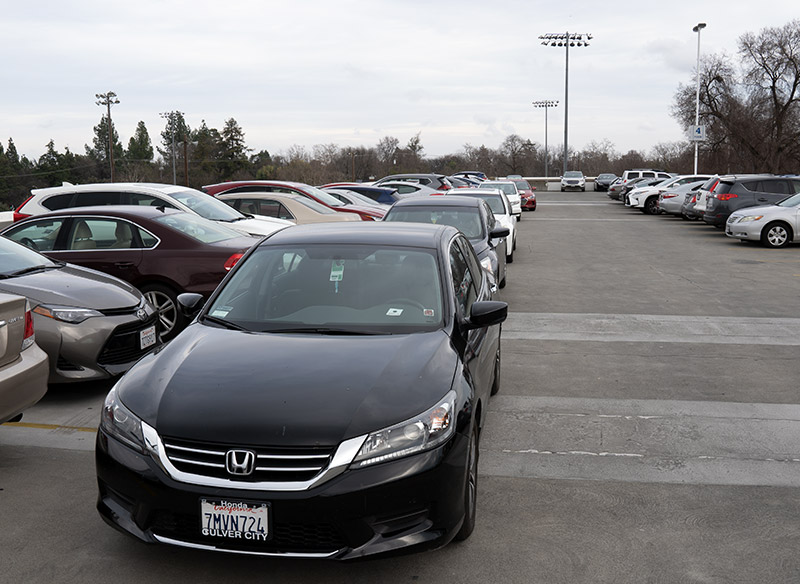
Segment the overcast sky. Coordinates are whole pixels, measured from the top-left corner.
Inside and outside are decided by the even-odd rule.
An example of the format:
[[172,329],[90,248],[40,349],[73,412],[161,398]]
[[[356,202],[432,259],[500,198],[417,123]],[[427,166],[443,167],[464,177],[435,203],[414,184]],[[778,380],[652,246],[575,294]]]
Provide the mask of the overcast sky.
[[691,27],[702,21],[701,54],[725,52],[735,56],[740,35],[782,25],[800,16],[796,1],[676,0],[657,4],[639,1],[439,0],[270,0],[184,1],[48,0],[37,2],[4,2],[0,33],[5,51],[0,77],[0,143],[12,137],[20,153],[38,159],[51,138],[59,151],[83,152],[105,110],[95,104],[95,94],[115,91],[121,103],[112,108],[112,119],[125,147],[140,120],[144,121],[155,146],[165,125],[158,113],[179,109],[192,129],[202,122],[219,129],[233,116],[244,130],[248,147],[277,154],[294,145],[374,146],[384,136],[396,136],[402,145],[419,132],[426,156],[460,152],[465,144],[495,148],[512,132],[541,144],[544,140],[544,110],[531,106],[533,100],[559,100],[558,107],[549,109],[549,146],[563,144],[565,49],[540,45],[539,35],[552,32],[592,33],[591,46],[569,50],[569,145],[580,150],[592,141],[610,140],[617,151],[648,150],[657,143],[682,140],[685,132],[669,114],[677,85],[692,83],[698,40]]

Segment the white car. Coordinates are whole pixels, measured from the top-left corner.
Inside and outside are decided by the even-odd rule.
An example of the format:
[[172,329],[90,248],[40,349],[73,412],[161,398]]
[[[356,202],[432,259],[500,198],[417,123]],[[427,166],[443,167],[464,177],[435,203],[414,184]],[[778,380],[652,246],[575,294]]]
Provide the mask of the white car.
[[710,179],[712,175],[702,174],[696,175],[683,175],[667,179],[657,184],[635,188],[628,193],[626,206],[641,209],[643,213],[654,215],[660,212],[658,205],[659,195],[668,189],[676,187],[693,182]]
[[31,196],[18,207],[14,213],[14,222],[32,216],[69,208],[102,205],[139,205],[160,206],[179,209],[225,225],[248,235],[265,236],[294,223],[286,220],[260,216],[256,217],[243,214],[221,201],[200,191],[185,186],[150,183],[100,183],[76,185],[64,183],[59,187],[32,189]]
[[585,178],[582,171],[566,171],[561,179],[561,191],[563,192],[567,190],[576,190],[585,191]]
[[522,208],[521,197],[518,189],[516,185],[513,181],[501,181],[484,181],[480,186],[481,189],[500,189],[507,197],[511,205],[513,215],[519,220],[521,220],[522,212]]
[[761,241],[764,246],[770,248],[779,248],[787,246],[791,242],[800,241],[800,193],[790,196],[774,205],[743,208],[733,212],[728,218],[725,227],[726,236],[743,240]]
[[517,218],[512,213],[512,209],[508,198],[502,190],[495,188],[486,188],[482,186],[478,188],[465,188],[453,189],[447,193],[456,196],[471,196],[483,199],[489,206],[496,220],[501,226],[509,229],[509,234],[506,238],[506,263],[512,263],[514,251],[516,248],[516,226]]

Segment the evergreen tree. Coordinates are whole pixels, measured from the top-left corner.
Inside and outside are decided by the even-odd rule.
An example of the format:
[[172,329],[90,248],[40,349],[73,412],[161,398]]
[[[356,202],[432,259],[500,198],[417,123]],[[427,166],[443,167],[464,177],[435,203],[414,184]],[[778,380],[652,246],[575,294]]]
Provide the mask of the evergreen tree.
[[151,162],[154,156],[154,152],[149,135],[144,122],[139,120],[134,136],[130,138],[127,151],[127,160],[139,162]]

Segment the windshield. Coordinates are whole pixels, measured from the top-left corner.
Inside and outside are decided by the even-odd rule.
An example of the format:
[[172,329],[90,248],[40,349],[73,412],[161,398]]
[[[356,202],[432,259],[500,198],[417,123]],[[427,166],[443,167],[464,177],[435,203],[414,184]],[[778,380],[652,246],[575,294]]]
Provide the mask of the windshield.
[[501,190],[507,195],[517,195],[516,186],[512,183],[496,183],[484,182],[481,186],[481,188],[496,188]]
[[518,180],[514,181],[518,189],[523,190],[531,190],[530,184],[527,181],[523,180]]
[[17,243],[3,236],[0,239],[0,277],[5,277],[13,275],[21,271],[26,271],[37,267],[48,268],[60,267],[62,264],[55,262],[23,245]]
[[242,233],[226,226],[214,222],[188,213],[178,213],[156,218],[156,221],[188,236],[197,241],[204,243],[214,243],[240,237],[244,237]]
[[397,332],[434,331],[442,326],[442,286],[436,259],[431,253],[417,249],[368,245],[315,245],[295,246],[260,246],[238,267],[206,312],[212,319],[221,319],[246,330],[260,332],[386,334]]
[[482,199],[487,202],[493,214],[498,215],[503,215],[507,212],[505,208],[504,203],[500,195],[469,193],[463,193],[459,192],[458,196],[469,196]]
[[391,208],[384,218],[384,221],[441,224],[457,227],[466,237],[472,241],[478,241],[486,238],[479,211],[476,207],[436,207],[422,206],[420,207],[397,207]]
[[788,197],[778,202],[777,205],[784,207],[794,207],[800,205],[800,194],[796,194]]
[[580,171],[568,171],[564,173],[564,178],[583,178],[583,173]]
[[200,216],[213,221],[223,221],[230,222],[239,220],[245,218],[245,216],[222,201],[204,193],[191,189],[175,192],[168,194],[173,198],[185,205]]
[[344,206],[344,203],[335,197],[325,191],[312,186],[303,185],[303,190],[324,204],[330,207],[340,207]]

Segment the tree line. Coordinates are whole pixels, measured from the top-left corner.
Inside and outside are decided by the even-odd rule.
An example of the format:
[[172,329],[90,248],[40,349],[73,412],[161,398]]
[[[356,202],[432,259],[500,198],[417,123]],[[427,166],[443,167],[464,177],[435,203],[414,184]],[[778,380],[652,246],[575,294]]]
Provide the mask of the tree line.
[[[144,122],[139,122],[126,147],[122,144],[116,127],[105,114],[94,128],[93,141],[82,154],[57,150],[52,139],[38,160],[19,155],[11,137],[0,149],[0,202],[5,207],[18,204],[35,188],[58,185],[65,181],[73,183],[105,182],[111,180],[113,158],[115,181],[178,183],[195,188],[227,180],[258,179],[292,180],[312,184],[345,181],[362,181],[399,173],[434,172],[448,174],[462,170],[480,170],[492,176],[516,175],[544,176],[546,157],[550,175],[558,175],[563,165],[563,145],[552,145],[546,154],[541,144],[516,134],[508,135],[498,148],[465,144],[459,152],[444,156],[426,157],[420,132],[403,145],[395,136],[385,136],[375,146],[341,147],[335,144],[319,144],[309,148],[297,145],[272,156],[267,150],[255,151],[246,144],[244,131],[234,118],[226,120],[222,129],[210,128],[203,120],[198,128],[190,128],[181,112],[169,112],[155,148]],[[739,40],[738,60],[724,54],[710,54],[702,60],[700,70],[700,123],[706,126],[708,141],[701,145],[701,167],[703,171],[800,173],[800,111],[798,107],[800,83],[800,21],[795,20],[784,26],[743,35]],[[687,141],[659,143],[646,152],[632,150],[620,154],[609,140],[593,141],[579,151],[569,149],[569,169],[581,169],[587,176],[639,167],[651,167],[682,173],[692,172],[694,146]],[[671,114],[683,128],[694,124],[697,76],[692,83],[677,87]]]

